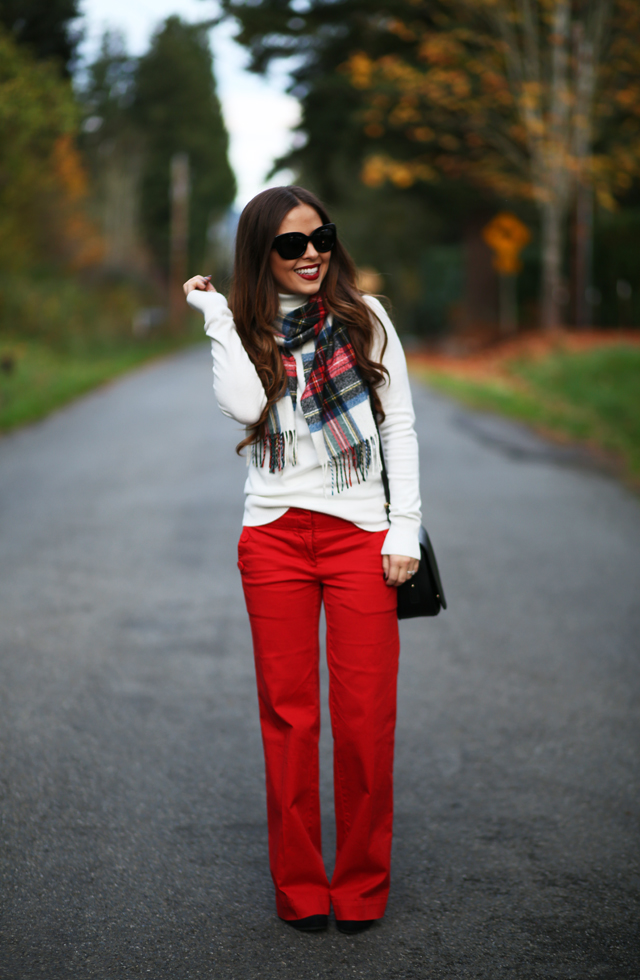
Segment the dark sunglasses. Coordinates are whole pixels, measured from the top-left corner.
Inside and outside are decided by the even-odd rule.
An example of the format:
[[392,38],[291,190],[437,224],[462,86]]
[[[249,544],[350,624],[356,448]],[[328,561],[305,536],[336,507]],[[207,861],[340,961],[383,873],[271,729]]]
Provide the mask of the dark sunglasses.
[[320,254],[330,251],[334,248],[337,239],[335,223],[327,223],[317,228],[308,236],[298,232],[287,233],[276,236],[273,241],[272,248],[276,250],[281,258],[288,260],[297,259],[305,254],[309,240]]

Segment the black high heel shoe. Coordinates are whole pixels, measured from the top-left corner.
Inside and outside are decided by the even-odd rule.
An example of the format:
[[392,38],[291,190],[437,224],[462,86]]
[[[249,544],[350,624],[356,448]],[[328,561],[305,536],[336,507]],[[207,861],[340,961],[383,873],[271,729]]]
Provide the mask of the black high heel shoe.
[[337,930],[346,935],[354,935],[367,930],[373,925],[376,920],[340,920],[336,919]]
[[326,930],[328,926],[328,915],[319,914],[292,920],[282,919],[285,923],[299,931],[304,932],[317,932]]

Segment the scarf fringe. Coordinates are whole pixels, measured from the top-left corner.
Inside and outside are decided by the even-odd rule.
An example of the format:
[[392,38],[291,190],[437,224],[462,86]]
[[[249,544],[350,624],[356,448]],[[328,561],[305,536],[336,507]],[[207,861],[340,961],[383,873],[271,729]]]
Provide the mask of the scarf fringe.
[[259,467],[264,467],[268,451],[269,457],[269,472],[274,473],[283,469],[286,464],[297,465],[297,433],[294,429],[278,433],[272,433],[254,442],[251,447],[251,452],[247,456],[247,466],[251,463]]
[[357,484],[367,480],[371,472],[375,474],[381,471],[381,462],[378,437],[377,433],[358,445],[349,448],[338,455],[330,458],[323,464],[324,484],[324,490],[325,496],[339,493],[353,485],[354,474]]
[[[355,478],[357,484],[366,481],[371,473],[376,474],[381,471],[381,460],[377,433],[358,445],[348,448],[338,455],[327,459],[322,465],[323,473],[323,487],[325,496],[337,494],[352,486]],[[297,434],[295,430],[281,433],[272,433],[252,444],[250,454],[247,454],[247,465],[254,465],[264,467],[268,452],[269,458],[269,472],[274,473],[283,469],[286,464],[297,465]]]

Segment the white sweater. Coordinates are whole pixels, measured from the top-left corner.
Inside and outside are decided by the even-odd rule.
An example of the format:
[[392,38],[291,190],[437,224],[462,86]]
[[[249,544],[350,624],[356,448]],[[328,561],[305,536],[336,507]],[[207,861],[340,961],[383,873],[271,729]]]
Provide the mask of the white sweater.
[[[263,468],[250,463],[245,488],[246,499],[243,525],[258,526],[276,520],[292,507],[318,511],[349,521],[369,532],[388,530],[380,553],[420,558],[418,536],[421,519],[419,485],[418,446],[414,426],[414,415],[404,353],[396,331],[379,301],[369,295],[365,300],[383,324],[387,335],[387,348],[381,358],[383,335],[378,323],[371,358],[383,363],[389,372],[389,379],[377,390],[386,416],[380,428],[391,495],[390,524],[386,519],[382,481],[379,473],[370,472],[368,479],[334,494],[327,491],[322,471],[300,403],[305,384],[301,351],[294,351],[298,374],[299,395],[295,412],[297,436],[297,463],[274,473],[269,473],[268,460]],[[188,304],[204,313],[206,334],[212,339],[214,393],[223,414],[248,427],[254,425],[264,409],[266,398],[262,383],[238,335],[225,297],[219,293],[194,290],[188,294]],[[281,295],[281,310],[287,313],[303,305],[309,297]]]

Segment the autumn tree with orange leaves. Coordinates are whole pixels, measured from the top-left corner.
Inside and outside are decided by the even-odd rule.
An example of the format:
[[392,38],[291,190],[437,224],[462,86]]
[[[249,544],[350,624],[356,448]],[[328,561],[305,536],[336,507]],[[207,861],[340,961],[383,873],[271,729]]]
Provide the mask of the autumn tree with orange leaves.
[[443,0],[436,6],[429,0],[413,0],[410,17],[381,19],[379,28],[401,41],[403,50],[373,58],[365,50],[354,52],[344,67],[353,85],[367,97],[362,126],[375,147],[365,160],[361,178],[371,187],[389,181],[399,187],[445,178],[463,180],[510,198],[532,199],[540,210],[542,245],[542,325],[549,330],[561,325],[562,269],[568,215],[574,201],[590,201],[593,192],[606,207],[615,207],[616,194],[624,193],[640,171],[640,4],[633,0]]
[[13,273],[51,260],[75,270],[97,263],[101,256],[101,243],[93,226],[87,218],[84,206],[88,191],[86,173],[75,142],[79,118],[70,83],[62,78],[55,63],[37,61],[28,50],[21,48],[0,28],[0,269]]

